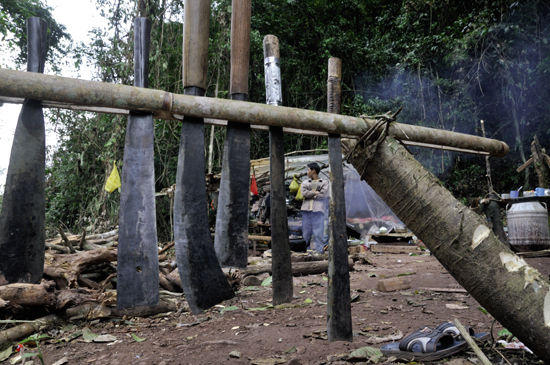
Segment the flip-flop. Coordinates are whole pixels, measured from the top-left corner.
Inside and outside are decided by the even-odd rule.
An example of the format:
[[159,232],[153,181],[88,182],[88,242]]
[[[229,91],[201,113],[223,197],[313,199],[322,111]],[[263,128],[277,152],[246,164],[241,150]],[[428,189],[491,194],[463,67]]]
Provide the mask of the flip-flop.
[[[463,340],[458,338],[453,335],[454,332],[449,325],[442,324],[435,329],[425,328],[412,333],[401,340],[400,342],[388,344],[381,347],[381,352],[387,357],[393,356],[400,360],[415,360],[432,361],[441,359],[459,352],[467,347],[467,343]],[[486,332],[479,334],[473,334],[472,337],[480,339],[487,336]]]

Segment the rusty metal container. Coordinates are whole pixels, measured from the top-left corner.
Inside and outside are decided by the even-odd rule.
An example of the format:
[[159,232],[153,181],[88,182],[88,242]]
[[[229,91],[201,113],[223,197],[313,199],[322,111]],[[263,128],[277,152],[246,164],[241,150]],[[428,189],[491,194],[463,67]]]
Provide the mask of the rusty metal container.
[[550,237],[547,208],[545,203],[534,200],[533,201],[519,202],[508,205],[506,211],[508,226],[508,239],[512,248],[517,251],[530,251],[546,249],[550,249]]

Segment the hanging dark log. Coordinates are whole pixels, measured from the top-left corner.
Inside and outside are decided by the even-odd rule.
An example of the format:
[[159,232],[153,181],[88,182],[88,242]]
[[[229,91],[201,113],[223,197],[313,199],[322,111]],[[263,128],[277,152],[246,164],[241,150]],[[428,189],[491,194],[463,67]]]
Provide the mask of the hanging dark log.
[[488,220],[491,224],[493,233],[498,237],[500,241],[509,246],[508,240],[506,235],[502,221],[502,217],[500,211],[499,197],[497,193],[493,191],[491,191],[486,198],[481,200],[480,205]]
[[[283,131],[282,127],[270,127],[269,131],[270,179],[270,205],[271,213],[270,217],[271,231],[272,266],[273,277],[272,286],[273,303],[278,304],[291,302],[293,295],[293,285],[290,248],[288,234],[288,226],[285,187],[284,183],[285,177],[284,146]],[[272,35],[266,35],[263,40],[266,95],[266,103],[272,105],[282,105],[281,79],[279,61],[280,55],[278,38]]]
[[[153,121],[151,113],[131,112],[128,119],[125,141],[120,200],[118,257],[117,272],[117,305],[119,309],[131,308],[139,306],[153,306],[159,303],[159,280],[155,196],[154,159],[154,136]],[[136,18],[134,22],[134,86],[147,88],[148,84],[148,64],[151,22],[146,18]]]
[[[41,102],[37,100],[26,99],[22,107],[17,124],[12,147],[7,175],[0,219],[0,285],[17,282],[37,283],[42,277],[44,261],[45,239],[45,133],[44,120]],[[47,49],[46,41],[47,31],[47,24],[37,17],[32,17],[27,20],[28,49],[27,68],[28,73],[43,73]]]
[[531,144],[531,150],[533,161],[534,168],[537,175],[538,183],[537,187],[550,187],[550,168],[547,162],[548,157],[545,152],[542,148],[540,144],[536,135],[535,135]]
[[[192,312],[196,314],[224,300],[232,298],[234,294],[218,262],[209,232],[206,189],[204,177],[205,170],[204,141],[204,124],[202,118],[186,117],[182,123],[176,180],[176,188],[174,200],[174,232],[176,256],[183,289]],[[210,0],[185,0],[183,50],[183,71],[184,93],[192,95],[204,95],[206,84],[207,56],[208,52],[208,36]]]
[[[345,200],[341,140],[339,134],[329,134],[328,140],[331,190],[330,209],[329,267],[328,272],[329,280],[327,306],[327,333],[329,341],[337,341],[341,340],[352,341],[353,335],[352,330],[350,284],[349,272],[347,263],[348,259]],[[327,99],[327,112],[340,114],[341,92],[341,59],[333,57],[329,59],[328,66]]]
[[[361,118],[301,109],[222,99],[174,94],[159,90],[154,90],[123,85],[73,79],[56,76],[35,74],[31,76],[24,72],[4,69],[0,69],[0,96],[25,97],[52,102],[59,102],[66,107],[73,105],[115,108],[114,112],[126,109],[156,112],[156,117],[167,119],[181,119],[183,115],[190,117],[212,118],[256,125],[273,126],[316,132],[342,134],[344,136],[361,136],[377,122],[371,118]],[[509,150],[507,144],[500,141],[454,132],[398,123],[392,123],[389,134],[405,142],[427,147],[486,153],[496,156],[504,156]]]
[[[489,156],[485,156],[486,168],[486,177],[488,185],[488,189],[489,193],[493,192],[494,190],[492,182],[491,170],[490,163],[490,158]],[[485,128],[483,119],[482,121],[481,119],[480,124],[482,132],[482,135],[485,139],[486,135]]]
[[453,197],[451,193],[443,187],[438,179],[429,172],[393,138],[387,138],[378,147],[371,160],[367,159],[369,148],[362,144],[351,154],[349,160],[369,184],[384,200],[396,214],[426,245],[439,261],[452,275],[488,312],[543,360],[550,361],[548,346],[550,342],[550,284],[546,278],[516,255],[497,238],[486,225],[484,220]]
[[[222,266],[229,267],[246,267],[248,252],[248,211],[250,176],[250,125],[239,123],[229,120],[227,127],[227,132],[224,147],[215,232],[215,239],[214,244],[217,256]],[[250,44],[251,0],[232,0],[231,34],[231,63],[230,86],[231,99],[243,101],[248,100],[248,71]]]

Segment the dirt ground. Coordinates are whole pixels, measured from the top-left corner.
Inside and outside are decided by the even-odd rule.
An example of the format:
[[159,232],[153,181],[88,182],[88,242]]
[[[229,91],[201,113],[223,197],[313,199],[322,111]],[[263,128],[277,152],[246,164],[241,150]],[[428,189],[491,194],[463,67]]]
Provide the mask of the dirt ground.
[[[502,327],[489,315],[484,313],[479,304],[467,294],[437,291],[433,288],[461,288],[433,256],[426,254],[412,256],[405,254],[374,254],[369,256],[370,264],[356,264],[351,274],[353,342],[328,342],[326,338],[326,315],[327,275],[313,275],[294,278],[294,299],[291,304],[275,308],[271,306],[271,286],[243,287],[235,298],[196,316],[187,312],[157,315],[152,317],[83,322],[50,330],[51,339],[42,341],[40,345],[45,364],[286,364],[347,364],[346,356],[356,349],[366,346],[379,347],[388,341],[377,343],[384,336],[406,334],[425,326],[434,327],[443,322],[458,319],[466,326],[470,326],[477,332],[491,332],[495,338]],[[536,364],[536,358],[522,350],[499,350],[502,357],[486,343],[483,348],[493,363]],[[381,292],[374,289],[380,279],[407,275],[413,286],[409,289],[392,292]],[[465,364],[480,363],[472,351],[466,351],[438,363]],[[115,336],[102,343],[86,342],[88,336],[78,336],[84,327],[94,334]],[[550,269],[549,258],[529,259],[530,263],[546,275]],[[396,363],[383,358],[377,363]],[[358,363],[367,363],[365,358]]]

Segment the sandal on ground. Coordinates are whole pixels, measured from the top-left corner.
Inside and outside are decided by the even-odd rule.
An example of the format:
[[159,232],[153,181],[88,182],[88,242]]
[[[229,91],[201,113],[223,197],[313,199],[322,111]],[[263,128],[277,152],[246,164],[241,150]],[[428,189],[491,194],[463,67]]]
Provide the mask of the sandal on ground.
[[[450,334],[457,340],[464,340],[460,332],[454,323],[450,322],[445,322],[436,327],[436,330],[440,330],[446,334]],[[466,327],[467,330],[471,337],[477,340],[482,340],[488,337],[488,333],[482,333],[476,334],[474,330],[470,327]]]
[[[467,347],[467,343],[463,339],[459,339],[453,335],[454,332],[449,325],[443,323],[435,329],[426,327],[410,334],[397,343],[386,344],[381,347],[381,352],[387,357],[393,356],[400,360],[411,360],[432,361],[441,359],[459,352],[463,350]],[[478,338],[486,333],[472,336]]]

